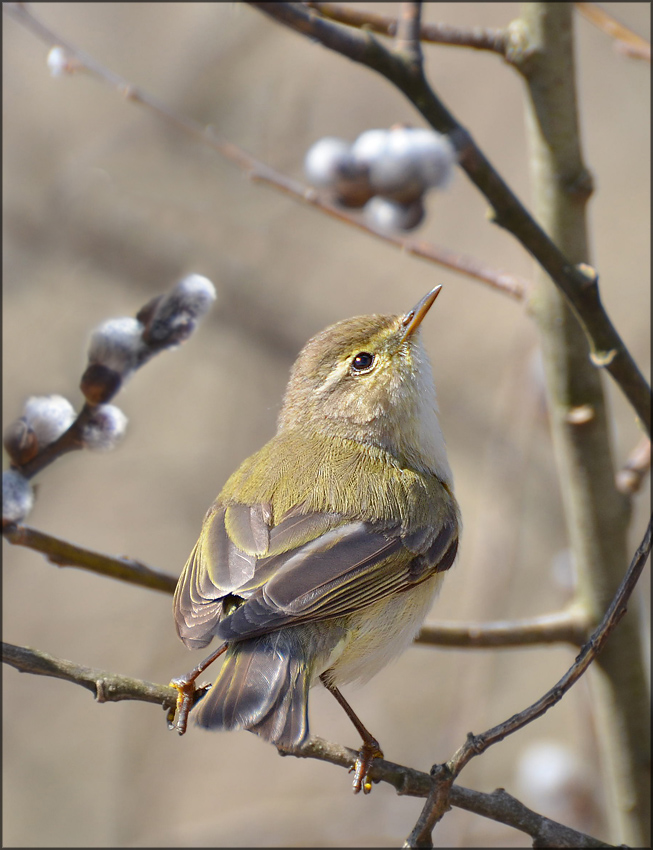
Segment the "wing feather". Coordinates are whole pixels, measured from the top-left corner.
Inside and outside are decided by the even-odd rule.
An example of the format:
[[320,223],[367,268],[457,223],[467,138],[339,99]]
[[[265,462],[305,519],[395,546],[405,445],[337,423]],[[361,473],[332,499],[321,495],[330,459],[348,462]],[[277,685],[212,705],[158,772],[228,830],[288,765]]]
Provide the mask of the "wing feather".
[[[350,614],[385,597],[408,590],[437,571],[449,569],[456,555],[458,536],[457,514],[453,500],[449,510],[438,514],[437,528],[427,524],[404,534],[399,524],[352,521],[335,512],[304,512],[301,504],[289,511],[273,526],[270,505],[216,504],[208,514],[199,539],[184,568],[175,593],[174,608],[178,634],[189,647],[205,647],[215,635],[225,640],[238,640],[264,634],[285,626]],[[245,601],[228,616],[223,616],[223,599],[232,593]]]

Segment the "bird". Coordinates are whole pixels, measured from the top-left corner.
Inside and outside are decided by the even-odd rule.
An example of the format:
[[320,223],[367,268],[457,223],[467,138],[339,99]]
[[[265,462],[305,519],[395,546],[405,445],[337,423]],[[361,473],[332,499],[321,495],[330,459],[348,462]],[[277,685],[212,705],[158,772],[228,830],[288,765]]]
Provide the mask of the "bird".
[[178,635],[189,649],[204,648],[215,638],[223,642],[218,650],[190,674],[172,681],[180,692],[178,731],[184,732],[197,676],[216,656],[225,655],[215,683],[191,710],[197,725],[209,729],[247,729],[286,752],[298,751],[309,738],[309,689],[321,682],[337,699],[363,738],[354,767],[354,792],[371,790],[369,774],[374,758],[383,758],[383,751],[339,690],[344,683],[367,681],[412,643],[431,607],[444,577],[456,558],[461,521],[438,412],[431,366],[419,329],[442,287],[438,285],[405,314],[359,316],[338,322],[309,339],[292,367],[274,437],[233,473],[206,514],[198,540],[180,576],[174,596],[174,617]]

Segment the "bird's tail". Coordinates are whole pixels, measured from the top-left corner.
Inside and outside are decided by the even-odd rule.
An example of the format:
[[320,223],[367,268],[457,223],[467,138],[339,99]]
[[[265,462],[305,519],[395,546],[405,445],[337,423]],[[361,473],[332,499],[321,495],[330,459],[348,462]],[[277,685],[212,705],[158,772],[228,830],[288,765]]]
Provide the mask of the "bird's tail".
[[222,668],[215,683],[193,713],[197,724],[205,728],[234,729],[248,729],[281,748],[290,750],[302,744],[309,736],[308,711],[308,695],[312,671],[296,641],[295,629],[283,630],[232,644],[227,651]]

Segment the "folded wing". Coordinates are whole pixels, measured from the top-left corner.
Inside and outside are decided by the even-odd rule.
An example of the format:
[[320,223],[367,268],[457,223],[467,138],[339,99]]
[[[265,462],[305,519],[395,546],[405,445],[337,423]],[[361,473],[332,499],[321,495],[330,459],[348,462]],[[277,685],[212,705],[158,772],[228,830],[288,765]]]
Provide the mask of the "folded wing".
[[179,636],[191,647],[206,646],[215,634],[224,640],[237,640],[265,634],[284,626],[345,615],[388,596],[405,591],[437,572],[450,568],[457,550],[457,520],[453,509],[435,529],[426,528],[403,538],[400,526],[348,520],[335,513],[303,513],[298,509],[289,512],[276,526],[268,527],[270,512],[263,506],[232,505],[217,508],[207,519],[201,536],[186,565],[175,594],[175,615]]

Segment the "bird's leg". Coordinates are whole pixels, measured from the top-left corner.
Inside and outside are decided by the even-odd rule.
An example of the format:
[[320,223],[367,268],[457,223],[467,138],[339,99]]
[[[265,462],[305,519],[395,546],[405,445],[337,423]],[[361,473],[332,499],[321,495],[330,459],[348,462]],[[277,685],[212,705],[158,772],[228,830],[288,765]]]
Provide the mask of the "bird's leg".
[[[172,679],[170,683],[178,692],[177,703],[174,711],[170,711],[168,717],[168,724],[171,729],[176,729],[181,736],[186,731],[189,712],[194,705],[196,689],[194,684],[197,678],[221,655],[227,650],[229,644],[225,643],[189,672],[179,677]],[[172,723],[176,713],[177,719],[176,723]]]
[[371,791],[372,785],[368,778],[368,774],[374,758],[383,758],[383,754],[377,741],[366,728],[345,699],[338,688],[331,683],[324,672],[320,678],[325,687],[336,699],[350,719],[362,738],[362,742],[355,765],[351,770],[354,774],[353,789],[355,793],[359,793],[361,789],[367,794]]

